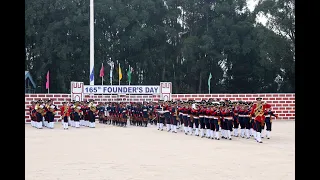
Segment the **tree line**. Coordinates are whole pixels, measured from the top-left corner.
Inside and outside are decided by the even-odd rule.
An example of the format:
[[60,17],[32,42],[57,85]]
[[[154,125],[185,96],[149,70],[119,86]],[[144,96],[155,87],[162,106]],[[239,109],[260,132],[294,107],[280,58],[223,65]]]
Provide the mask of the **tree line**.
[[[95,68],[95,84],[101,84],[99,73],[102,62],[105,67],[105,79],[104,84],[109,84],[109,74],[110,66],[106,65],[109,59],[115,62],[115,70],[113,74],[113,84],[118,84],[117,64],[121,64],[123,76],[120,84],[128,84],[126,73],[130,65],[133,69],[131,85],[157,85],[163,81],[173,82],[173,93],[208,93],[208,76],[212,73],[210,93],[242,93],[295,92],[295,29],[294,0],[261,0],[252,12],[248,9],[246,0],[94,0],[94,12],[95,20],[94,24]],[[79,81],[89,84],[90,31],[89,26],[90,0],[25,0],[25,68],[30,72],[38,87],[37,92],[45,92],[46,73],[50,69],[50,93],[70,93],[70,81]],[[263,25],[256,20],[262,15],[268,17],[267,24]]]

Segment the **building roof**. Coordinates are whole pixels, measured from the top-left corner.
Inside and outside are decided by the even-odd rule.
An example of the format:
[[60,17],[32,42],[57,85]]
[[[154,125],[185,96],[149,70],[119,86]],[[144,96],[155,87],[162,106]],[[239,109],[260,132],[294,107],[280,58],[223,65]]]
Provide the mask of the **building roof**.
[[25,71],[25,79],[26,81],[28,77],[29,79],[35,89],[36,87],[36,86],[33,80],[29,71]]

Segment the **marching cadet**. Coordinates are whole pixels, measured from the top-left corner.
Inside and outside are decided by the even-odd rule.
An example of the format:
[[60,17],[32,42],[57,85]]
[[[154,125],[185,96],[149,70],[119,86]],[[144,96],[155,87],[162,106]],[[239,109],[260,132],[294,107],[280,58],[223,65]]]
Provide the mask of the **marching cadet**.
[[80,102],[78,101],[76,101],[73,108],[74,110],[74,127],[76,128],[80,128],[80,123],[81,109]]
[[199,136],[199,109],[200,111],[199,106],[199,104],[196,104],[196,106],[192,111],[193,118],[195,127],[195,136]]
[[204,117],[206,132],[206,138],[210,138],[210,123],[209,119],[210,113],[210,107],[211,109],[210,103],[205,104],[207,105],[207,106]]
[[42,129],[42,125],[43,121],[42,123],[43,119],[44,107],[41,103],[41,100],[40,103],[39,101],[35,107],[36,113],[36,128],[38,129]]
[[188,108],[187,103],[184,103],[183,106],[182,110],[183,114],[182,116],[183,120],[184,133],[187,135],[188,133]]
[[62,117],[63,126],[64,130],[67,130],[68,128],[68,123],[69,125],[68,120],[70,115],[71,109],[70,111],[70,107],[67,102],[63,102],[63,105],[60,109]]
[[[274,117],[278,118],[278,115],[274,114],[274,112],[270,109],[266,109],[264,114],[265,116],[266,133],[267,140],[268,139],[270,139],[270,135],[272,123],[272,117]],[[264,130],[264,124],[261,129]],[[263,138],[262,131],[261,133],[261,137]]]
[[31,126],[34,127],[35,127],[35,119],[36,121],[35,112],[36,112],[35,107],[36,103],[33,101],[31,101],[31,105],[29,107],[29,113],[31,121]]
[[256,134],[256,140],[258,143],[262,143],[261,136],[261,127],[265,122],[265,118],[264,113],[266,109],[271,108],[271,105],[266,103],[262,102],[262,98],[260,97],[259,96],[256,100],[256,102],[253,106],[251,110],[251,115],[254,115],[255,117],[254,122],[255,120]]
[[105,116],[104,123],[107,124],[111,124],[110,117],[110,104],[106,103],[105,103]]
[[187,115],[188,131],[191,136],[193,132],[193,125],[194,123],[192,111],[193,107],[192,109],[192,102],[190,101],[188,105],[187,114],[189,115]]
[[214,139],[214,135],[215,137],[214,133],[215,129],[214,118],[214,110],[212,102],[211,102],[209,107],[209,111],[207,115],[208,115],[209,122],[210,126],[208,138],[210,139]]
[[89,119],[89,108],[90,110],[89,106],[89,102],[87,101],[85,105],[84,109],[82,109],[82,110],[84,114],[84,120],[83,124],[84,122],[83,126],[88,127],[89,127],[90,124]]
[[148,107],[145,101],[142,107],[142,109],[143,123],[144,127],[147,127],[149,115],[148,114]]
[[178,110],[179,120],[179,124],[177,125],[177,129],[181,128],[179,127],[182,126],[183,122],[183,106],[182,102],[179,102]]
[[202,104],[202,106],[200,108],[199,113],[200,129],[200,137],[203,138],[204,136],[205,123],[206,109],[206,104]]
[[[128,110],[126,106],[127,105],[123,105],[122,112],[122,118],[123,122],[122,120],[122,126],[125,127],[127,126],[128,114]],[[145,121],[146,124],[145,125],[146,128],[147,126],[148,121]]]
[[135,114],[135,105],[136,104],[132,103],[130,105],[130,114],[129,112],[130,120],[130,125],[136,125]]
[[214,131],[215,137],[216,140],[220,140],[220,136],[219,132],[220,128],[219,126],[220,122],[220,118],[221,114],[220,115],[219,104],[221,103],[217,102],[215,103],[215,107],[213,115],[213,122],[215,127]]
[[44,105],[45,103],[44,108],[44,112],[45,110],[44,117],[43,126],[48,128],[48,126],[49,122],[47,112],[49,112],[49,108],[50,104],[49,106],[50,101],[48,100],[44,100]]
[[239,103],[235,102],[233,104],[233,128],[234,126],[233,131],[233,136],[238,137],[238,136],[239,132],[238,134],[239,124],[238,113],[240,109],[238,104]]
[[157,109],[158,109],[158,117],[159,117],[157,125],[158,129],[158,130],[163,131],[163,127],[165,119],[164,114],[165,113],[163,109],[163,101],[159,101],[159,105]]
[[223,115],[223,116],[225,120],[226,125],[226,129],[225,129],[226,131],[225,138],[231,140],[232,140],[231,135],[232,128],[233,126],[232,127],[233,123],[233,117],[232,106],[230,105],[226,107],[222,115]]
[[244,110],[244,106],[240,100],[239,102],[239,107],[237,111],[238,115],[238,119],[240,126],[240,131],[241,129],[240,133],[240,137],[244,138],[245,136],[245,129],[244,116],[243,114]]
[[113,124],[115,127],[116,124],[115,123],[116,109],[115,105],[113,102],[110,109],[110,117],[112,122],[112,126]]
[[163,106],[165,120],[164,122],[167,129],[167,133],[168,132],[171,130],[170,121],[170,114],[169,107],[171,106],[169,101],[166,101],[164,104],[164,108]]
[[57,108],[56,105],[53,104],[51,100],[47,101],[50,103],[49,106],[49,108],[47,112],[46,113],[48,120],[48,125],[47,127],[51,129],[55,128],[54,127],[54,116],[55,118]]
[[177,105],[174,101],[173,104],[174,105],[172,105],[170,110],[171,114],[171,125],[172,133],[177,133],[177,124],[178,120],[179,116],[178,118],[178,112]]
[[154,120],[154,105],[151,103],[149,103],[147,107],[148,107],[148,113],[149,117],[147,118],[149,118],[148,120],[152,126],[154,123],[155,125]]
[[105,115],[105,107],[102,102],[100,102],[97,108],[98,111],[99,123],[104,123]]
[[74,104],[75,102],[74,101],[70,103],[70,108],[69,106],[70,110],[70,123],[68,124],[72,127],[75,127],[74,120]]
[[[249,139],[250,137],[251,122],[249,121],[251,121],[250,114],[251,110],[248,108],[250,108],[248,103],[244,103],[244,109],[242,113],[243,117],[244,127],[245,125],[245,130],[246,138]],[[243,137],[244,139],[244,136]]]
[[221,101],[220,104],[221,104],[220,109],[221,119],[220,123],[221,121],[221,138],[227,139],[227,121],[224,116],[224,112],[226,107],[224,106],[226,106],[224,101]]
[[95,124],[96,110],[96,105],[95,105],[93,100],[91,100],[88,107],[90,108],[88,112],[89,120],[89,127],[91,128],[95,128]]

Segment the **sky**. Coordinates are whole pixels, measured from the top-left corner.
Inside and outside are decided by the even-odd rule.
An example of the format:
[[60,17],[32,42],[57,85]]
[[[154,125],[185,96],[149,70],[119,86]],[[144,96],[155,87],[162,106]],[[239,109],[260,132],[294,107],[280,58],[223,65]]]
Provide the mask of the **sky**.
[[[259,0],[247,0],[247,5],[250,11],[253,11],[256,5],[258,4]],[[265,16],[260,15],[259,17],[258,15],[257,21],[263,24],[264,25],[266,25],[267,19]]]

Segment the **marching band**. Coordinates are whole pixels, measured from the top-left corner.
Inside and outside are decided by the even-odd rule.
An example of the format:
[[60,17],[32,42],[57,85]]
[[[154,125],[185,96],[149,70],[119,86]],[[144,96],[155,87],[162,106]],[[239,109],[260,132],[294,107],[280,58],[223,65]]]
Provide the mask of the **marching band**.
[[263,102],[262,98],[258,97],[255,103],[239,101],[233,102],[226,100],[223,101],[210,99],[207,101],[204,100],[200,102],[192,101],[182,102],[184,101],[172,101],[144,102],[118,103],[112,102],[95,104],[93,99],[88,102],[63,102],[63,106],[58,110],[56,105],[53,104],[51,100],[32,102],[30,107],[31,125],[36,128],[41,129],[45,127],[52,129],[54,128],[54,117],[57,111],[61,111],[61,121],[64,129],[67,130],[70,126],[75,128],[86,127],[95,128],[95,120],[97,115],[100,123],[110,125],[122,127],[127,127],[127,121],[132,126],[146,127],[149,125],[156,126],[159,131],[163,131],[165,126],[166,132],[178,133],[179,128],[186,135],[194,135],[202,138],[215,139],[217,140],[224,139],[232,140],[232,136],[250,139],[252,136],[258,143],[262,143],[261,138],[270,138],[272,122],[272,118],[277,116],[271,109],[270,105]]

